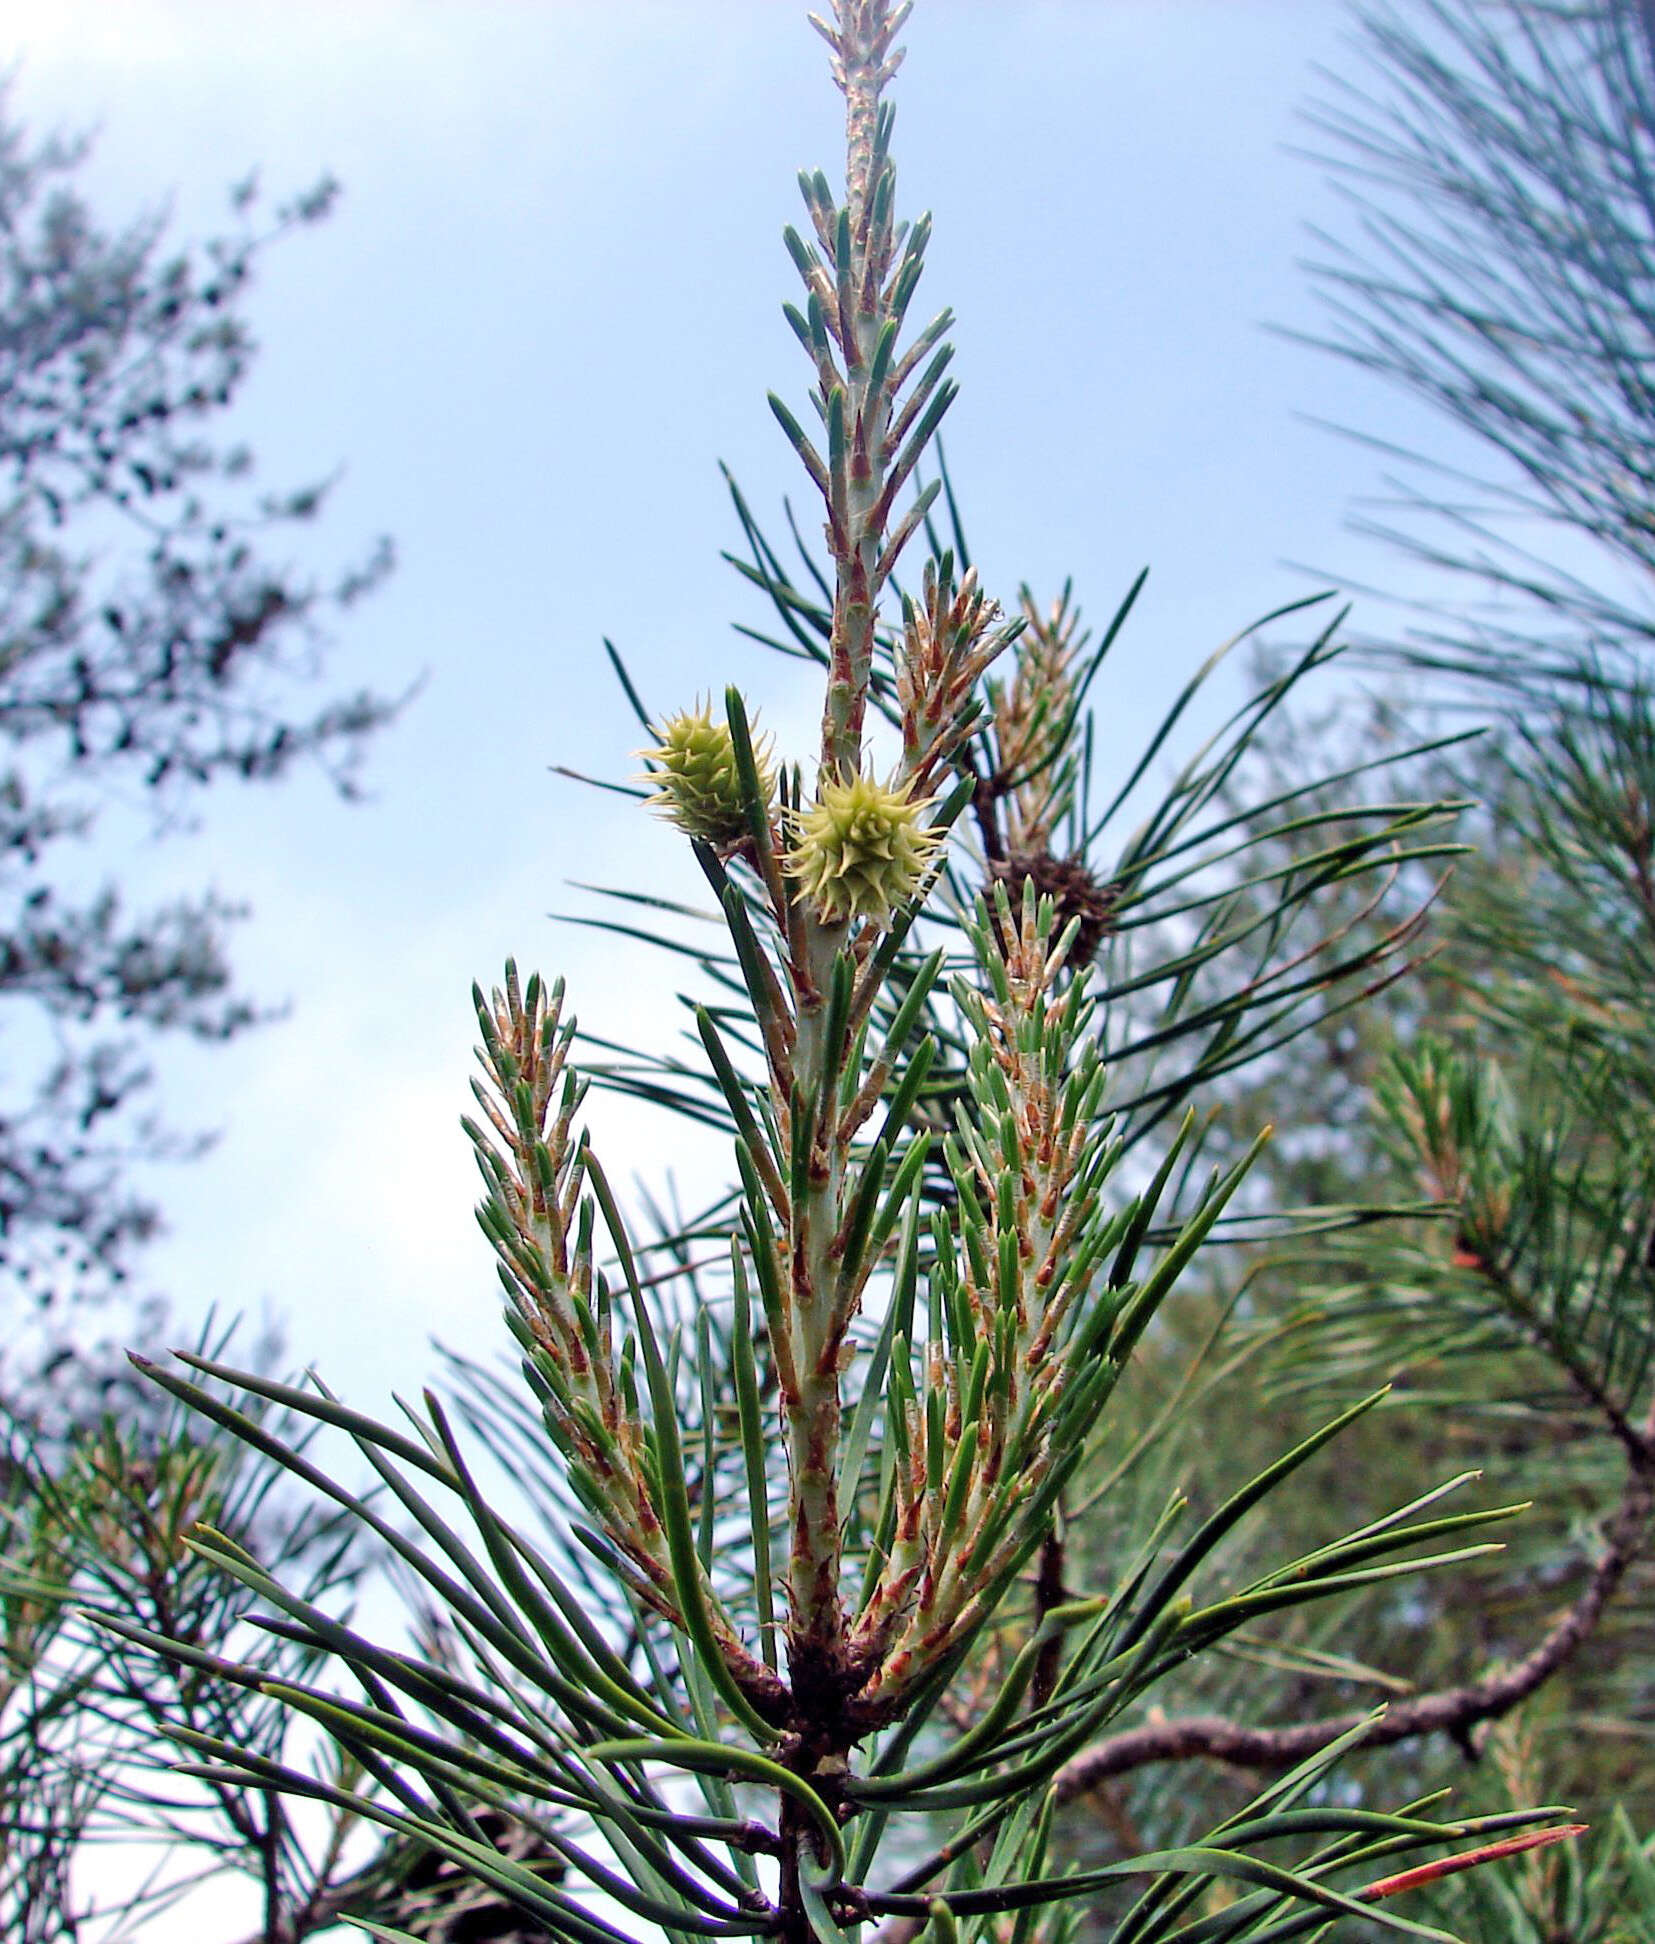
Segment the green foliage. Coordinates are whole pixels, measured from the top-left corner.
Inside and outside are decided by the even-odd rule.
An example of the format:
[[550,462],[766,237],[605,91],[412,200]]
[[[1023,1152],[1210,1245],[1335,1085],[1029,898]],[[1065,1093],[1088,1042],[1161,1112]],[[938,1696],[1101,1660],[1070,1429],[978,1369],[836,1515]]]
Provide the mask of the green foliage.
[[1464,503],[1463,480],[1406,490],[1403,545],[1481,582],[1496,598],[1485,616],[1435,614],[1387,659],[1429,707],[1474,711],[1497,726],[1483,749],[1456,757],[1465,788],[1485,804],[1443,915],[1442,955],[1427,982],[1389,1008],[1398,1047],[1359,1058],[1377,1083],[1389,1137],[1345,1150],[1351,1178],[1371,1185],[1378,1167],[1443,1213],[1324,1268],[1329,1298],[1299,1361],[1301,1380],[1365,1387],[1381,1368],[1440,1411],[1396,1433],[1399,1458],[1497,1434],[1505,1474],[1539,1499],[1503,1572],[1468,1613],[1441,1612],[1436,1638],[1453,1643],[1472,1623],[1514,1661],[1559,1636],[1569,1643],[1537,1720],[1550,1771],[1595,1807],[1628,1790],[1640,1824],[1654,1811],[1638,1729],[1650,1703],[1633,1621],[1650,1588],[1646,1554],[1655,1414],[1649,1139],[1652,713],[1647,671],[1647,391],[1636,372],[1649,328],[1651,87],[1655,64],[1649,10],[1612,1],[1476,6],[1426,1],[1362,10],[1371,88],[1339,91],[1316,116],[1361,217],[1352,242],[1312,269],[1332,307],[1331,347],[1430,401],[1476,443],[1478,506]]
[[[279,1473],[259,1462],[255,1446],[213,1436],[194,1414],[172,1407],[131,1423],[109,1417],[60,1444],[42,1445],[24,1425],[10,1424],[0,1531],[0,1926],[17,1944],[58,1944],[90,1933],[119,1938],[164,1915],[203,1873],[227,1869],[254,1877],[274,1903],[302,1904],[322,1872],[279,1800],[230,1791],[191,1791],[153,1768],[174,1730],[212,1733],[265,1756],[283,1749],[290,1729],[282,1707],[255,1687],[231,1687],[215,1676],[223,1654],[239,1651],[270,1679],[299,1677],[315,1657],[289,1642],[248,1639],[234,1586],[195,1550],[195,1535],[206,1527],[232,1536],[317,1599],[352,1588],[365,1560],[350,1522],[282,1499]],[[174,1862],[128,1893],[84,1878],[85,1862],[100,1847],[140,1837],[172,1846]],[[132,1640],[164,1632],[181,1657],[162,1665]],[[119,1617],[122,1635],[88,1628],[80,1608],[94,1606]]]
[[[1648,1861],[1630,1832],[1650,1822],[1646,1613],[1655,1476],[1649,1147],[1650,707],[1647,679],[1647,390],[1637,372],[1648,327],[1651,16],[1635,4],[1423,0],[1359,8],[1368,85],[1336,83],[1315,117],[1356,214],[1345,242],[1325,237],[1312,271],[1329,306],[1328,347],[1440,408],[1479,449],[1452,474],[1407,454],[1400,496],[1369,529],[1493,591],[1486,611],[1431,611],[1402,644],[1370,651],[1420,718],[1497,725],[1481,745],[1450,742],[1401,772],[1411,790],[1481,800],[1462,828],[1477,843],[1438,903],[1434,961],[1365,1011],[1320,1019],[1289,1062],[1263,1062],[1230,1083],[1218,1150],[1233,1149],[1290,1085],[1302,1123],[1262,1158],[1253,1181],[1269,1203],[1390,1203],[1399,1220],[1326,1232],[1254,1260],[1240,1308],[1262,1407],[1211,1450],[1186,1437],[1187,1473],[1200,1500],[1294,1421],[1391,1380],[1393,1401],[1355,1430],[1321,1512],[1329,1519],[1473,1455],[1535,1507],[1511,1528],[1506,1552],[1460,1581],[1366,1603],[1191,1670],[1180,1717],[1090,1749],[1069,1778],[1094,1781],[1115,1830],[1166,1827],[1162,1761],[1203,1757],[1180,1813],[1200,1816],[1245,1785],[1215,1765],[1267,1763],[1347,1724],[1379,1694],[1395,1697],[1353,1776],[1365,1792],[1422,1790],[1500,1745],[1499,1719],[1518,1708],[1548,1787],[1583,1801],[1597,1826],[1591,1842],[1463,1880],[1434,1902],[1444,1921],[1488,1939],[1644,1935]],[[1254,748],[1284,790],[1311,785],[1332,734],[1363,750],[1400,739],[1395,698],[1354,720],[1286,718]],[[1379,905],[1331,894],[1358,940],[1410,920],[1424,888],[1406,873]],[[1280,872],[1311,862],[1311,841],[1254,829]],[[1176,1363],[1170,1344],[1160,1383],[1176,1398],[1207,1394]],[[1264,1679],[1274,1690],[1275,1731],[1250,1730]],[[1070,1549],[1089,1562],[1112,1534],[1088,1527]]]

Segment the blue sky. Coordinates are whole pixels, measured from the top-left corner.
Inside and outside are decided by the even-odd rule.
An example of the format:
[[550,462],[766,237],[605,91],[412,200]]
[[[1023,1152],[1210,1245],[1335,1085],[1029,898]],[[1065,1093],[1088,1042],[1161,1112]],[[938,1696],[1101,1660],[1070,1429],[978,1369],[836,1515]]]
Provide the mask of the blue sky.
[[[639,811],[550,775],[555,762],[625,778],[638,737],[598,647],[611,634],[659,708],[739,679],[787,748],[807,749],[817,702],[808,681],[731,633],[731,619],[760,619],[718,553],[738,538],[715,462],[726,459],[765,518],[804,483],[763,402],[769,387],[802,402],[808,375],[779,310],[794,290],[779,232],[797,214],[796,168],[839,165],[841,134],[821,47],[791,0],[581,4],[4,0],[0,15],[17,61],[13,108],[36,129],[100,127],[83,187],[110,220],[170,201],[180,236],[211,229],[228,185],[256,165],[276,198],[331,168],[346,190],[334,219],[274,251],[250,309],[265,348],[236,423],[272,487],[342,471],[314,559],[328,564],[391,532],[402,566],[341,637],[331,679],[421,692],[370,760],[368,804],[344,809],[317,778],[207,800],[195,832],[156,843],[141,815],[110,815],[90,863],[152,896],[211,884],[253,906],[236,942],[245,984],[292,1015],[231,1049],[167,1054],[159,1103],[176,1123],[222,1130],[208,1160],[155,1177],[171,1228],[149,1262],[186,1330],[210,1305],[282,1318],[292,1353],[369,1407],[429,1374],[432,1333],[474,1350],[493,1339],[496,1305],[458,1116],[467,1103],[470,980],[495,977],[504,954],[567,975],[582,1022],[605,1034],[672,1041],[676,969],[550,921],[550,911],[595,908],[566,882],[657,881],[694,894],[677,839]],[[1315,167],[1285,153],[1314,62],[1340,63],[1343,10],[1331,0],[921,0],[897,87],[899,200],[937,219],[921,311],[954,306],[962,392],[946,434],[975,549],[991,589],[1053,591],[1067,575],[1100,621],[1144,563],[1152,578],[1099,705],[1121,759],[1209,649],[1264,611],[1311,589],[1291,559],[1399,583],[1339,531],[1350,499],[1375,485],[1374,458],[1304,422],[1308,413],[1435,439],[1347,371],[1262,329],[1306,319],[1302,226],[1332,209]],[[610,1102],[593,1112],[614,1175],[673,1164],[691,1191],[722,1164]]]

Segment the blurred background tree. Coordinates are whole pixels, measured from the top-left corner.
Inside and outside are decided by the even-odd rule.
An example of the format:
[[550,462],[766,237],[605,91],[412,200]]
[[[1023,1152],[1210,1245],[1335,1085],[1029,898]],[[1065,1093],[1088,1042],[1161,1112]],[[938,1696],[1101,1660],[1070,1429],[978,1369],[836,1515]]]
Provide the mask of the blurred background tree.
[[227,1040],[264,1016],[234,984],[226,933],[238,911],[214,891],[134,911],[100,867],[99,813],[138,809],[158,829],[190,814],[202,790],[218,780],[274,781],[311,762],[349,799],[366,744],[396,705],[363,689],[306,709],[301,694],[320,674],[331,626],[390,569],[388,541],[325,582],[289,563],[295,531],[322,513],[327,483],[274,493],[258,489],[252,455],[224,432],[258,349],[246,313],[254,275],[273,242],[325,219],[338,193],[329,179],[268,215],[251,180],[231,192],[231,229],[193,248],[173,244],[159,215],[110,232],[74,188],[85,141],[33,141],[0,100],[0,742],[0,988],[6,1037],[0,1132],[0,1928],[23,1941],[68,1939],[100,1909],[119,1935],[168,1909],[190,1867],[124,1896],[100,1889],[89,1843],[125,1833],[182,1845],[205,1869],[244,1868],[268,1885],[272,1906],[301,1906],[314,1885],[279,1807],[130,1794],[130,1768],[168,1720],[207,1714],[253,1747],[280,1732],[269,1708],[224,1710],[198,1683],[162,1684],[76,1630],[70,1602],[98,1594],[219,1646],[230,1636],[224,1583],[183,1551],[181,1534],[208,1517],[303,1563],[317,1585],[352,1582],[362,1558],[326,1524],[270,1505],[274,1474],[186,1431],[95,1339],[97,1306],[131,1281],[159,1212],[128,1180],[131,1162],[199,1148],[141,1111],[152,1034]]
[[157,821],[179,816],[204,787],[223,778],[266,782],[314,761],[350,796],[364,744],[393,708],[364,690],[301,711],[298,692],[317,677],[330,624],[381,579],[391,561],[387,541],[325,583],[284,559],[295,526],[316,520],[327,499],[326,482],[275,493],[255,487],[253,456],[222,431],[257,352],[245,301],[266,249],[282,236],[325,219],[337,192],[328,179],[266,217],[253,180],[231,192],[232,229],[194,248],[174,246],[159,215],[114,233],[101,227],[73,184],[85,142],[31,139],[0,103],[0,742],[0,999],[5,1002],[6,1083],[0,1103],[0,1300],[6,1320],[0,1394],[19,1410],[47,1374],[60,1397],[85,1374],[85,1323],[71,1314],[125,1281],[158,1213],[124,1176],[131,1159],[191,1148],[138,1110],[148,1077],[144,1041],[162,1031],[225,1040],[255,1022],[259,1008],[233,986],[225,939],[236,909],[213,892],[134,912],[111,882],[87,887],[99,814],[114,803],[146,802]]

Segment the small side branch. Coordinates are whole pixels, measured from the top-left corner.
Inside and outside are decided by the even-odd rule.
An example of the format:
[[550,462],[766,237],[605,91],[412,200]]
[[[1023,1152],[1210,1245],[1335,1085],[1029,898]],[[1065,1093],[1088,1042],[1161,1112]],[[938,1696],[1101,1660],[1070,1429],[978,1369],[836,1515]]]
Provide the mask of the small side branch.
[[[1477,1724],[1505,1715],[1535,1692],[1583,1647],[1647,1541],[1655,1510],[1655,1454],[1630,1465],[1626,1486],[1605,1531],[1605,1547],[1581,1593],[1527,1656],[1480,1679],[1392,1705],[1364,1739],[1364,1748],[1388,1746],[1439,1732],[1461,1742]],[[1205,1759],[1245,1768],[1278,1771],[1305,1760],[1359,1724],[1364,1715],[1355,1712],[1286,1727],[1258,1729],[1221,1716],[1193,1716],[1159,1721],[1106,1738],[1070,1761],[1055,1778],[1058,1802],[1071,1802],[1110,1778],[1154,1763]]]

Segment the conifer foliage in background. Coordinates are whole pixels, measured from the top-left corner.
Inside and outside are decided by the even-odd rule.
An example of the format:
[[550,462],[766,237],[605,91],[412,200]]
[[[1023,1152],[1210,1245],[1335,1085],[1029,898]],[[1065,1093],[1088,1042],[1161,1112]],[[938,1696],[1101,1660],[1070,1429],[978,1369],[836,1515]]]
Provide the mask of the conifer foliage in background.
[[1649,291],[1655,264],[1655,15],[1643,0],[1378,0],[1355,7],[1354,74],[1331,80],[1310,115],[1319,161],[1346,195],[1347,221],[1317,242],[1308,267],[1326,327],[1308,340],[1425,404],[1461,437],[1446,464],[1372,437],[1389,466],[1390,497],[1368,507],[1358,527],[1458,579],[1450,600],[1423,620],[1410,649],[1411,666],[1440,678],[1499,683],[1545,700],[1544,676],[1568,676],[1584,653],[1648,652],[1652,627],[1647,590],[1655,559],[1655,477],[1649,456],[1655,415],[1648,379],[1655,334]]
[[[1250,1280],[1258,1374],[1274,1402],[1248,1436],[1391,1379],[1394,1402],[1352,1439],[1353,1479],[1400,1479],[1483,1452],[1503,1488],[1536,1500],[1501,1555],[1463,1583],[1356,1609],[1337,1628],[1257,1649],[1280,1684],[1280,1726],[1249,1725],[1260,1662],[1205,1667],[1182,1713],[1097,1745],[1068,1770],[1071,1785],[1118,1790],[1117,1813],[1139,1810],[1167,1758],[1186,1763],[1192,1797],[1210,1805],[1346,1726],[1381,1692],[1394,1696],[1357,1773],[1368,1789],[1454,1781],[1493,1802],[1517,1771],[1581,1802],[1596,1826],[1591,1842],[1531,1859],[1512,1882],[1487,1875],[1434,1906],[1474,1936],[1525,1943],[1655,1936],[1651,1825],[1649,1608],[1655,1499],[1655,1182],[1649,1155],[1652,817],[1648,499],[1650,290],[1655,287],[1655,15],[1629,0],[1415,0],[1358,8],[1364,74],[1331,83],[1314,113],[1322,155],[1350,193],[1351,222],[1319,242],[1311,273],[1328,310],[1323,346],[1436,408],[1465,440],[1453,469],[1379,439],[1395,493],[1360,524],[1453,580],[1402,638],[1366,650],[1392,691],[1351,739],[1396,742],[1401,713],[1487,735],[1440,749],[1408,784],[1478,800],[1462,829],[1476,846],[1437,905],[1433,965],[1357,1018],[1330,1019],[1296,1077],[1309,1137],[1282,1143],[1256,1174],[1273,1196],[1333,1202],[1360,1193],[1425,1215],[1285,1252]],[[1286,716],[1268,740],[1279,788],[1305,782],[1329,727]],[[1239,1134],[1284,1077],[1267,1066],[1239,1077],[1227,1107]],[[1292,835],[1273,844],[1279,870],[1305,866],[1314,850]]]
[[1540,1496],[1499,1594],[1502,1657],[1550,1683],[1534,1732],[1544,1761],[1595,1804],[1623,1791],[1645,1828],[1654,1812],[1646,1750],[1653,1707],[1645,1632],[1655,1451],[1655,1285],[1649,1277],[1655,1182],[1649,1171],[1652,713],[1647,362],[1655,320],[1655,14],[1638,0],[1472,5],[1456,0],[1360,8],[1363,83],[1330,91],[1314,115],[1325,155],[1350,190],[1353,221],[1309,266],[1330,321],[1323,345],[1436,408],[1467,442],[1454,473],[1389,448],[1398,490],[1377,530],[1453,580],[1451,597],[1375,657],[1418,706],[1489,722],[1492,733],[1459,769],[1485,807],[1470,832],[1479,846],[1444,903],[1441,960],[1378,1074],[1383,1141],[1416,1185],[1454,1206],[1453,1222],[1372,1258],[1335,1317],[1335,1342],[1370,1370],[1381,1338],[1391,1367],[1449,1408],[1436,1433],[1498,1420],[1512,1482]]
[[129,1160],[189,1149],[137,1112],[147,1079],[143,1042],[159,1031],[223,1040],[253,1023],[258,1010],[232,990],[225,935],[235,908],[213,893],[143,913],[127,910],[114,884],[85,897],[70,888],[100,811],[137,797],[164,820],[214,780],[273,780],[315,760],[348,795],[364,744],[391,708],[365,689],[331,698],[308,716],[294,709],[294,691],[315,677],[330,621],[383,578],[390,559],[387,542],[327,584],[295,571],[281,555],[297,524],[314,521],[328,496],[323,483],[280,494],[255,490],[252,455],[220,430],[257,353],[244,303],[265,249],[282,234],[325,219],[337,192],[329,180],[267,217],[251,180],[233,192],[233,228],[194,251],[173,248],[158,217],[108,232],[73,185],[88,146],[56,139],[36,146],[0,103],[0,1003],[9,1026],[0,1122],[0,1398],[27,1413],[48,1365],[68,1414],[84,1406],[86,1305],[124,1280],[157,1215],[125,1178]]
[[[1137,590],[1094,643],[1067,602],[1006,617],[935,523],[940,488],[925,462],[953,397],[947,314],[913,323],[929,225],[898,216],[888,95],[907,7],[841,0],[824,33],[847,111],[846,185],[804,175],[805,228],[786,237],[801,289],[787,312],[813,379],[806,412],[770,403],[819,501],[826,556],[797,587],[737,498],[781,645],[823,669],[820,747],[778,751],[713,668],[675,713],[645,707],[647,795],[704,871],[725,943],[700,952],[694,1061],[637,1048],[592,1073],[727,1133],[738,1186],[695,1224],[652,1231],[623,1205],[580,1119],[587,1080],[562,985],[516,972],[477,1002],[481,1067],[473,1135],[520,1374],[463,1373],[460,1416],[433,1395],[398,1425],[200,1356],[145,1368],[200,1424],[276,1463],[396,1557],[424,1615],[416,1643],[379,1641],[272,1555],[256,1524],[197,1524],[186,1550],[251,1595],[270,1649],[239,1654],[105,1604],[97,1621],[121,1652],[154,1649],[189,1683],[277,1703],[333,1745],[323,1765],[184,1720],[174,1788],[193,1782],[225,1801],[304,1799],[470,1876],[520,1911],[528,1933],[607,1944],[639,1933],[829,1940],[892,1932],[1057,1940],[1090,1919],[1125,1942],[1306,1936],[1341,1918],[1433,1937],[1407,1910],[1421,1884],[1572,1833],[1548,1810],[1445,1820],[1439,1801],[1356,1808],[1326,1778],[1371,1726],[1363,1719],[1190,1838],[1076,1870],[1055,1842],[1066,1763],[1148,1709],[1231,1636],[1319,1601],[1478,1558],[1509,1507],[1449,1508],[1445,1480],[1301,1552],[1278,1542],[1273,1510],[1309,1464],[1378,1400],[1355,1400],[1195,1518],[1178,1493],[1146,1511],[1082,1586],[1043,1573],[1064,1494],[1123,1439],[1122,1394],[1146,1334],[1237,1211],[1256,1148],[1209,1166],[1196,1107],[1206,1091],[1408,967],[1415,920],[1373,934],[1324,916],[1330,894],[1444,857],[1452,806],[1430,801],[1322,806],[1300,789],[1237,812],[1226,799],[1257,729],[1332,651],[1325,632],[1159,789],[1152,775],[1202,677],[1126,775],[1098,775],[1088,701]],[[346,1909],[322,1874],[304,1911],[268,1901],[266,1944]],[[1272,871],[1262,837],[1320,833],[1303,867]],[[1268,1563],[1238,1576],[1226,1548],[1250,1527]],[[1216,1421],[1250,1407],[1246,1377],[1207,1396]],[[341,1476],[352,1452],[378,1479],[366,1496]],[[868,731],[880,717],[896,755],[876,769]],[[668,922],[647,883],[622,893]],[[375,1936],[420,1933],[358,1911]]]

